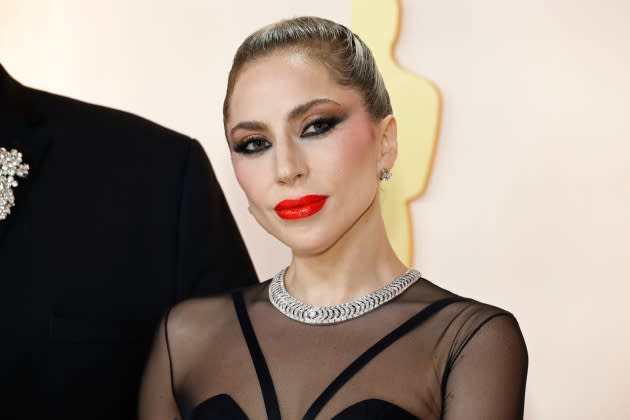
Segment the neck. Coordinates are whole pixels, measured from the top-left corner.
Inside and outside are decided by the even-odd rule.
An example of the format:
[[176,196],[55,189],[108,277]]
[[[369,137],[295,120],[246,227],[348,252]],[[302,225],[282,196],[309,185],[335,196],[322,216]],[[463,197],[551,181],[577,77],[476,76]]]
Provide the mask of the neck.
[[406,271],[407,267],[397,257],[387,237],[381,213],[377,194],[374,201],[362,216],[329,248],[323,252],[315,255],[294,255],[285,276],[285,285],[290,294],[306,303],[318,306],[326,306],[347,302],[385,286]]

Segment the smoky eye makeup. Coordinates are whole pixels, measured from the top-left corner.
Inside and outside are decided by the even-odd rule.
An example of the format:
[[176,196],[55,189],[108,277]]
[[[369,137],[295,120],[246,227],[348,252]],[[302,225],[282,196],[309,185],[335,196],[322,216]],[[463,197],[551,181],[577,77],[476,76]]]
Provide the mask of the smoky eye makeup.
[[[312,138],[316,138],[329,132],[349,117],[349,113],[338,111],[337,113],[331,112],[327,113],[323,112],[318,116],[315,114],[304,122],[298,136],[304,139]],[[231,150],[235,153],[246,155],[252,155],[261,153],[273,146],[272,143],[264,136],[260,134],[253,134],[240,139],[237,138],[230,141],[231,145]],[[229,131],[233,136],[235,130],[245,128],[245,129],[258,130],[265,129],[263,124],[256,122],[243,122],[238,124]]]
[[347,119],[348,115],[344,113],[335,115],[319,117],[305,124],[300,135],[303,138],[315,137],[326,133],[334,128],[343,121]]
[[271,143],[264,137],[256,135],[252,136],[249,136],[239,141],[232,145],[232,150],[236,153],[248,155],[259,153],[271,147]]

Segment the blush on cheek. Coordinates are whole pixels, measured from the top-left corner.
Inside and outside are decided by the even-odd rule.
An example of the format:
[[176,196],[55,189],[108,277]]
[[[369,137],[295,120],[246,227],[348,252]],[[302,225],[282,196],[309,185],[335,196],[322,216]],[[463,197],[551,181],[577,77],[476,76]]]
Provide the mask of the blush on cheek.
[[251,167],[241,162],[233,162],[233,167],[235,175],[240,186],[243,191],[250,200],[256,196],[257,186],[257,182],[256,171]]
[[340,159],[342,164],[349,168],[357,165],[361,166],[367,164],[376,154],[376,145],[372,137],[371,129],[367,126],[362,126],[358,127],[355,125],[354,129],[346,135],[344,141],[339,141],[338,146],[337,155]]

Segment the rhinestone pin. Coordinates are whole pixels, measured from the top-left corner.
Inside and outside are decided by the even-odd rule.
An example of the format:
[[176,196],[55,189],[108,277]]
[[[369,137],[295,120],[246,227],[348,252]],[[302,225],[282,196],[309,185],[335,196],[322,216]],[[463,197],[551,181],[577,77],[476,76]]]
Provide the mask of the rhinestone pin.
[[15,177],[26,178],[29,172],[29,165],[22,162],[22,154],[14,149],[9,151],[0,146],[0,220],[5,220],[11,212],[11,208],[15,205],[15,197],[12,189],[18,186],[18,182]]

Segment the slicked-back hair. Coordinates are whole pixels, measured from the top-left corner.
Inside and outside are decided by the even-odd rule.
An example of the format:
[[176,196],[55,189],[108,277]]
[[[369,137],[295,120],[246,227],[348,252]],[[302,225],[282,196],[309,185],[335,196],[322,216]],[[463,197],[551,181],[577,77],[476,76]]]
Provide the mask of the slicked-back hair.
[[238,76],[246,65],[256,60],[282,50],[299,52],[328,69],[333,79],[342,86],[355,89],[362,97],[368,113],[375,121],[393,113],[390,98],[371,51],[363,41],[347,27],[323,18],[305,16],[280,21],[266,26],[249,35],[239,47],[235,55],[229,75],[223,107],[224,125],[229,117],[230,99]]

